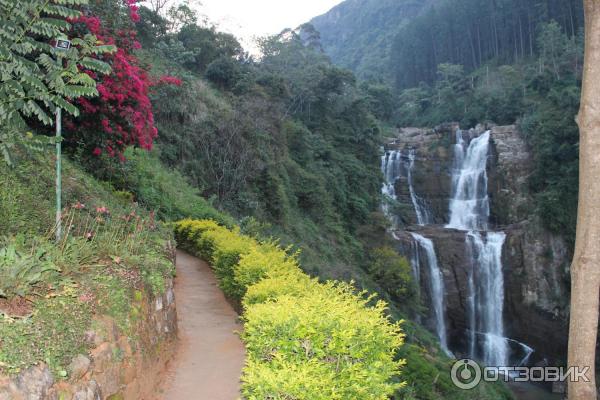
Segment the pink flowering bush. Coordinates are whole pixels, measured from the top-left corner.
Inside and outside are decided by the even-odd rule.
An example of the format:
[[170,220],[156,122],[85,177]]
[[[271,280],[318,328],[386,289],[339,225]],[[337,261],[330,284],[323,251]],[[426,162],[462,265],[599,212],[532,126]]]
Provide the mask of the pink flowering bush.
[[72,22],[79,28],[96,35],[98,39],[107,44],[117,45],[118,49],[114,54],[107,55],[102,59],[112,65],[112,73],[107,76],[97,76],[91,71],[86,72],[93,78],[98,80],[97,86],[99,98],[82,98],[78,100],[82,115],[78,120],[69,121],[64,125],[71,132],[70,139],[96,157],[106,155],[123,159],[123,152],[127,146],[136,146],[150,151],[158,133],[155,126],[153,110],[149,97],[151,87],[155,84],[168,84],[181,85],[181,81],[177,78],[166,76],[153,82],[146,71],[141,66],[133,52],[141,47],[136,38],[136,33],[133,29],[133,24],[139,20],[137,0],[124,0],[130,22],[124,26],[109,28],[99,17],[92,15],[84,15]]

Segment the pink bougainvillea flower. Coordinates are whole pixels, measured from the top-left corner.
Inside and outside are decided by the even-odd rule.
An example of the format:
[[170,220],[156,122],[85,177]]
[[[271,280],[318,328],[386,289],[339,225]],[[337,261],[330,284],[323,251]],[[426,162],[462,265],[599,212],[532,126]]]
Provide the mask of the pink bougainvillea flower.
[[74,209],[80,210],[85,208],[85,204],[81,203],[82,202],[76,201],[78,202],[74,205],[73,206]]

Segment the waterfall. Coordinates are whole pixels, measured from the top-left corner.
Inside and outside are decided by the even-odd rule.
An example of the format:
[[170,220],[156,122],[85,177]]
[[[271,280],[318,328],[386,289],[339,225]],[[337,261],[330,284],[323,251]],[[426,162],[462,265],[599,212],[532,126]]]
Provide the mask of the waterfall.
[[417,219],[417,224],[422,226],[433,222],[433,219],[423,199],[417,195],[413,183],[413,172],[416,155],[414,149],[409,149],[406,157],[401,151],[395,150],[386,152],[382,157],[381,170],[384,176],[384,182],[382,186],[382,194],[384,198],[382,209],[392,223],[393,228],[398,228],[398,216],[394,215],[386,201],[388,199],[393,201],[397,200],[397,196],[395,188],[396,181],[402,176],[402,172],[405,172],[407,180],[410,197]]
[[415,285],[417,292],[417,296],[420,297],[420,274],[421,274],[420,270],[421,260],[420,262],[419,243],[416,241],[412,243],[412,248],[411,255],[412,253],[411,261],[412,273]]
[[422,226],[424,225],[433,223],[433,219],[430,214],[424,202],[420,197],[416,195],[413,183],[413,173],[415,158],[416,157],[414,149],[410,149],[408,153],[408,161],[407,176],[409,191],[411,198],[412,203],[416,214],[417,220],[417,224]]
[[395,228],[398,226],[398,216],[395,215],[390,211],[388,201],[390,200],[395,201],[397,198],[395,187],[396,180],[400,177],[401,169],[401,153],[398,151],[392,151],[388,152],[385,152],[382,158],[381,169],[384,176],[384,180],[381,191],[383,197],[382,206],[382,210],[384,213],[392,223],[392,227]]
[[433,243],[431,240],[411,231],[411,234],[420,247],[425,253],[429,269],[430,281],[430,295],[434,316],[436,333],[439,339],[442,350],[451,357],[452,355],[448,348],[447,341],[447,337],[445,320],[444,297],[444,283],[442,273],[439,267]]
[[471,327],[474,331],[481,332],[483,336],[482,351],[482,360],[486,365],[495,366],[507,366],[509,349],[504,334],[503,322],[504,284],[501,257],[505,234],[501,232],[488,232],[485,240],[479,232],[470,231],[467,235],[467,241],[473,257],[473,264],[472,275],[474,279],[474,291],[469,295],[474,296],[477,311],[473,321],[470,321],[476,325]]
[[[465,151],[466,143],[460,130],[456,133],[456,143],[454,147],[454,166],[452,174],[452,197],[450,201],[450,218],[446,227],[469,231],[466,236],[467,253],[471,260],[471,268],[468,279],[467,318],[469,326],[469,353],[471,357],[481,359],[487,366],[508,366],[510,352],[507,339],[504,335],[503,316],[504,294],[504,285],[502,261],[502,249],[506,235],[502,232],[487,231],[490,210],[487,183],[487,159],[489,148],[490,130],[472,140]],[[479,342],[475,334],[481,335],[483,339]]]
[[486,230],[489,216],[489,198],[487,192],[487,176],[486,169],[490,135],[489,130],[477,138],[472,140],[463,158],[464,141],[461,134],[457,134],[457,143],[455,147],[455,166],[452,176],[453,187],[450,203],[450,220],[446,227],[465,230]]

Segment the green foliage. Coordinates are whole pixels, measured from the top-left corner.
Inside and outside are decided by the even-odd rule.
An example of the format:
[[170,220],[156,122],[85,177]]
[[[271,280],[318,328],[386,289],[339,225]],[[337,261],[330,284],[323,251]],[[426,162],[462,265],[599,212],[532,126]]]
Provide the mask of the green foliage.
[[404,363],[392,361],[395,350],[402,342],[397,326],[387,323],[383,317],[385,307],[381,302],[372,308],[368,306],[369,299],[356,294],[350,285],[330,283],[325,285],[310,285],[304,294],[291,296],[284,293],[274,301],[253,305],[246,310],[244,336],[249,355],[243,378],[245,386],[243,392],[247,398],[343,399],[360,398],[387,399],[401,384],[391,384],[389,379],[397,375],[398,369]]
[[178,241],[213,264],[221,286],[225,293],[243,303],[245,327],[243,335],[247,350],[247,361],[243,376],[243,395],[249,399],[271,398],[276,399],[333,399],[366,398],[386,399],[403,384],[392,382],[404,362],[395,360],[395,353],[404,340],[398,324],[391,323],[386,315],[386,305],[363,292],[357,293],[352,285],[333,282],[321,284],[302,273],[295,258],[272,242],[260,243],[250,237],[241,235],[237,229],[230,230],[210,221],[183,220],[175,224],[175,233]]
[[97,170],[96,174],[111,182],[115,187],[123,189],[127,193],[126,198],[130,196],[147,209],[155,211],[158,217],[163,220],[175,220],[187,217],[199,219],[208,218],[214,219],[230,227],[234,223],[232,218],[217,210],[193,188],[181,174],[162,165],[157,152],[152,152],[136,149],[128,149],[125,153],[126,163],[116,163],[112,160],[106,160],[108,167],[101,172]]
[[[432,86],[438,78],[437,73],[439,64],[448,63],[462,65],[467,73],[489,65],[498,65],[524,62],[540,54],[547,60],[547,66],[556,74],[559,64],[557,56],[564,46],[573,48],[574,42],[560,40],[564,32],[571,38],[577,36],[579,28],[583,28],[583,9],[581,1],[544,0],[532,2],[523,2],[518,0],[442,0],[430,7],[424,7],[420,15],[396,31],[394,39],[388,42],[391,48],[391,62],[388,67],[394,76],[397,88],[402,89],[418,86],[422,81]],[[455,28],[462,25],[462,29]]]
[[43,243],[29,250],[19,249],[13,240],[2,244],[0,250],[0,298],[10,298],[16,296],[24,297],[29,293],[32,287],[41,283],[48,283],[55,279],[60,271],[59,267],[55,264],[49,256],[49,251],[48,244]]
[[580,90],[575,84],[566,82],[551,88],[544,99],[532,107],[532,111],[522,119],[520,125],[535,151],[534,172],[530,179],[531,186],[536,196],[537,209],[544,223],[552,232],[563,235],[574,246],[577,210],[579,158],[579,130],[574,120],[579,108]]
[[221,57],[228,58],[237,58],[242,56],[243,50],[241,46],[233,35],[219,32],[213,27],[208,28],[199,26],[195,24],[187,24],[181,28],[175,36],[177,40],[183,44],[184,48],[193,52],[194,57],[184,65],[194,72],[203,73],[211,63]]
[[194,41],[180,41],[185,36],[210,35],[201,28],[182,28],[180,32],[162,38],[164,43],[182,43],[172,54],[162,43],[146,51],[145,57],[157,73],[181,76],[185,83],[181,87],[165,86],[157,87],[153,96],[160,143],[160,159],[170,167],[178,169],[202,195],[240,219],[251,216],[265,225],[261,235],[281,237],[283,245],[295,243],[303,248],[302,259],[306,268],[330,277],[340,277],[342,273],[357,278],[365,272],[354,266],[364,255],[353,233],[360,226],[367,223],[369,214],[378,207],[380,194],[379,149],[381,126],[373,113],[384,115],[390,114],[391,93],[380,85],[359,86],[350,72],[335,67],[315,48],[305,42],[296,31],[263,40],[265,56],[260,62],[240,61],[228,51],[221,52],[206,75],[214,82],[211,86],[192,73],[199,71],[177,56],[194,49]]
[[459,400],[475,399],[482,400],[494,400],[498,399],[509,400],[513,399],[510,390],[500,382],[480,384],[476,388],[467,391],[456,387],[452,382],[450,372],[454,360],[436,358],[422,346],[414,344],[406,344],[400,351],[400,355],[406,359],[406,365],[403,370],[403,376],[409,383],[397,393],[394,399],[403,400],[413,399],[426,400],[448,399]]
[[413,306],[416,301],[417,288],[411,276],[411,268],[409,262],[403,257],[399,255],[397,251],[390,247],[381,247],[374,249],[371,253],[372,261],[368,268],[369,272],[373,278],[392,298],[397,303],[404,306]]
[[66,20],[77,18],[81,13],[71,7],[86,4],[88,0],[58,1],[27,0],[16,2],[9,0],[1,0],[0,5],[0,35],[2,39],[0,46],[0,128],[3,132],[0,148],[7,163],[12,164],[10,143],[18,141],[27,128],[26,119],[34,119],[46,125],[52,125],[53,119],[51,115],[59,108],[74,116],[78,116],[78,109],[71,104],[71,100],[83,96],[94,96],[98,94],[95,81],[87,74],[81,68],[105,74],[110,72],[110,65],[92,58],[97,55],[115,50],[114,46],[99,44],[93,35],[72,39],[72,47],[67,51],[53,48],[47,41],[65,38],[71,26]]
[[240,78],[241,73],[237,62],[228,57],[219,57],[208,65],[206,69],[205,75],[208,80],[214,83],[218,86],[225,89],[232,89]]
[[384,81],[390,84],[393,80],[393,65],[391,61],[391,45],[397,32],[408,22],[428,8],[433,1],[429,0],[352,0],[341,3],[325,14],[314,18],[311,22],[319,32],[323,48],[336,64],[353,70],[359,78],[366,80]]
[[[64,376],[66,367],[75,355],[87,353],[88,345],[85,341],[85,332],[91,329],[92,316],[111,315],[123,333],[135,336],[136,322],[141,318],[140,293],[158,295],[165,292],[167,279],[174,275],[174,267],[165,248],[165,242],[172,239],[170,230],[164,230],[151,214],[116,196],[111,188],[85,174],[70,161],[65,159],[64,182],[64,200],[69,207],[64,210],[64,227],[67,234],[59,244],[50,239],[54,222],[53,161],[39,154],[22,155],[14,170],[0,162],[0,235],[9,237],[0,244],[0,335],[0,373],[15,373],[41,362],[47,363],[57,377]],[[11,304],[31,304],[32,309],[17,310],[20,316],[14,316]]]

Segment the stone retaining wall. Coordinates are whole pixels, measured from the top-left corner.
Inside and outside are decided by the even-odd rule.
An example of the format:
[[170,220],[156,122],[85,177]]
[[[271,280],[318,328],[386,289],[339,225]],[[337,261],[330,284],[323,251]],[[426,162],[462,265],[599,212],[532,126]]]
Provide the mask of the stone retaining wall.
[[107,317],[99,317],[94,320],[94,330],[86,332],[86,338],[92,349],[88,354],[75,356],[68,368],[68,378],[56,378],[45,364],[36,365],[25,370],[15,377],[0,377],[0,400],[149,400],[155,398],[156,390],[160,380],[160,374],[172,355],[177,335],[177,320],[173,286],[173,281],[169,280],[164,295],[156,297],[142,292],[138,305],[141,316],[128,336],[120,331],[114,319]]

